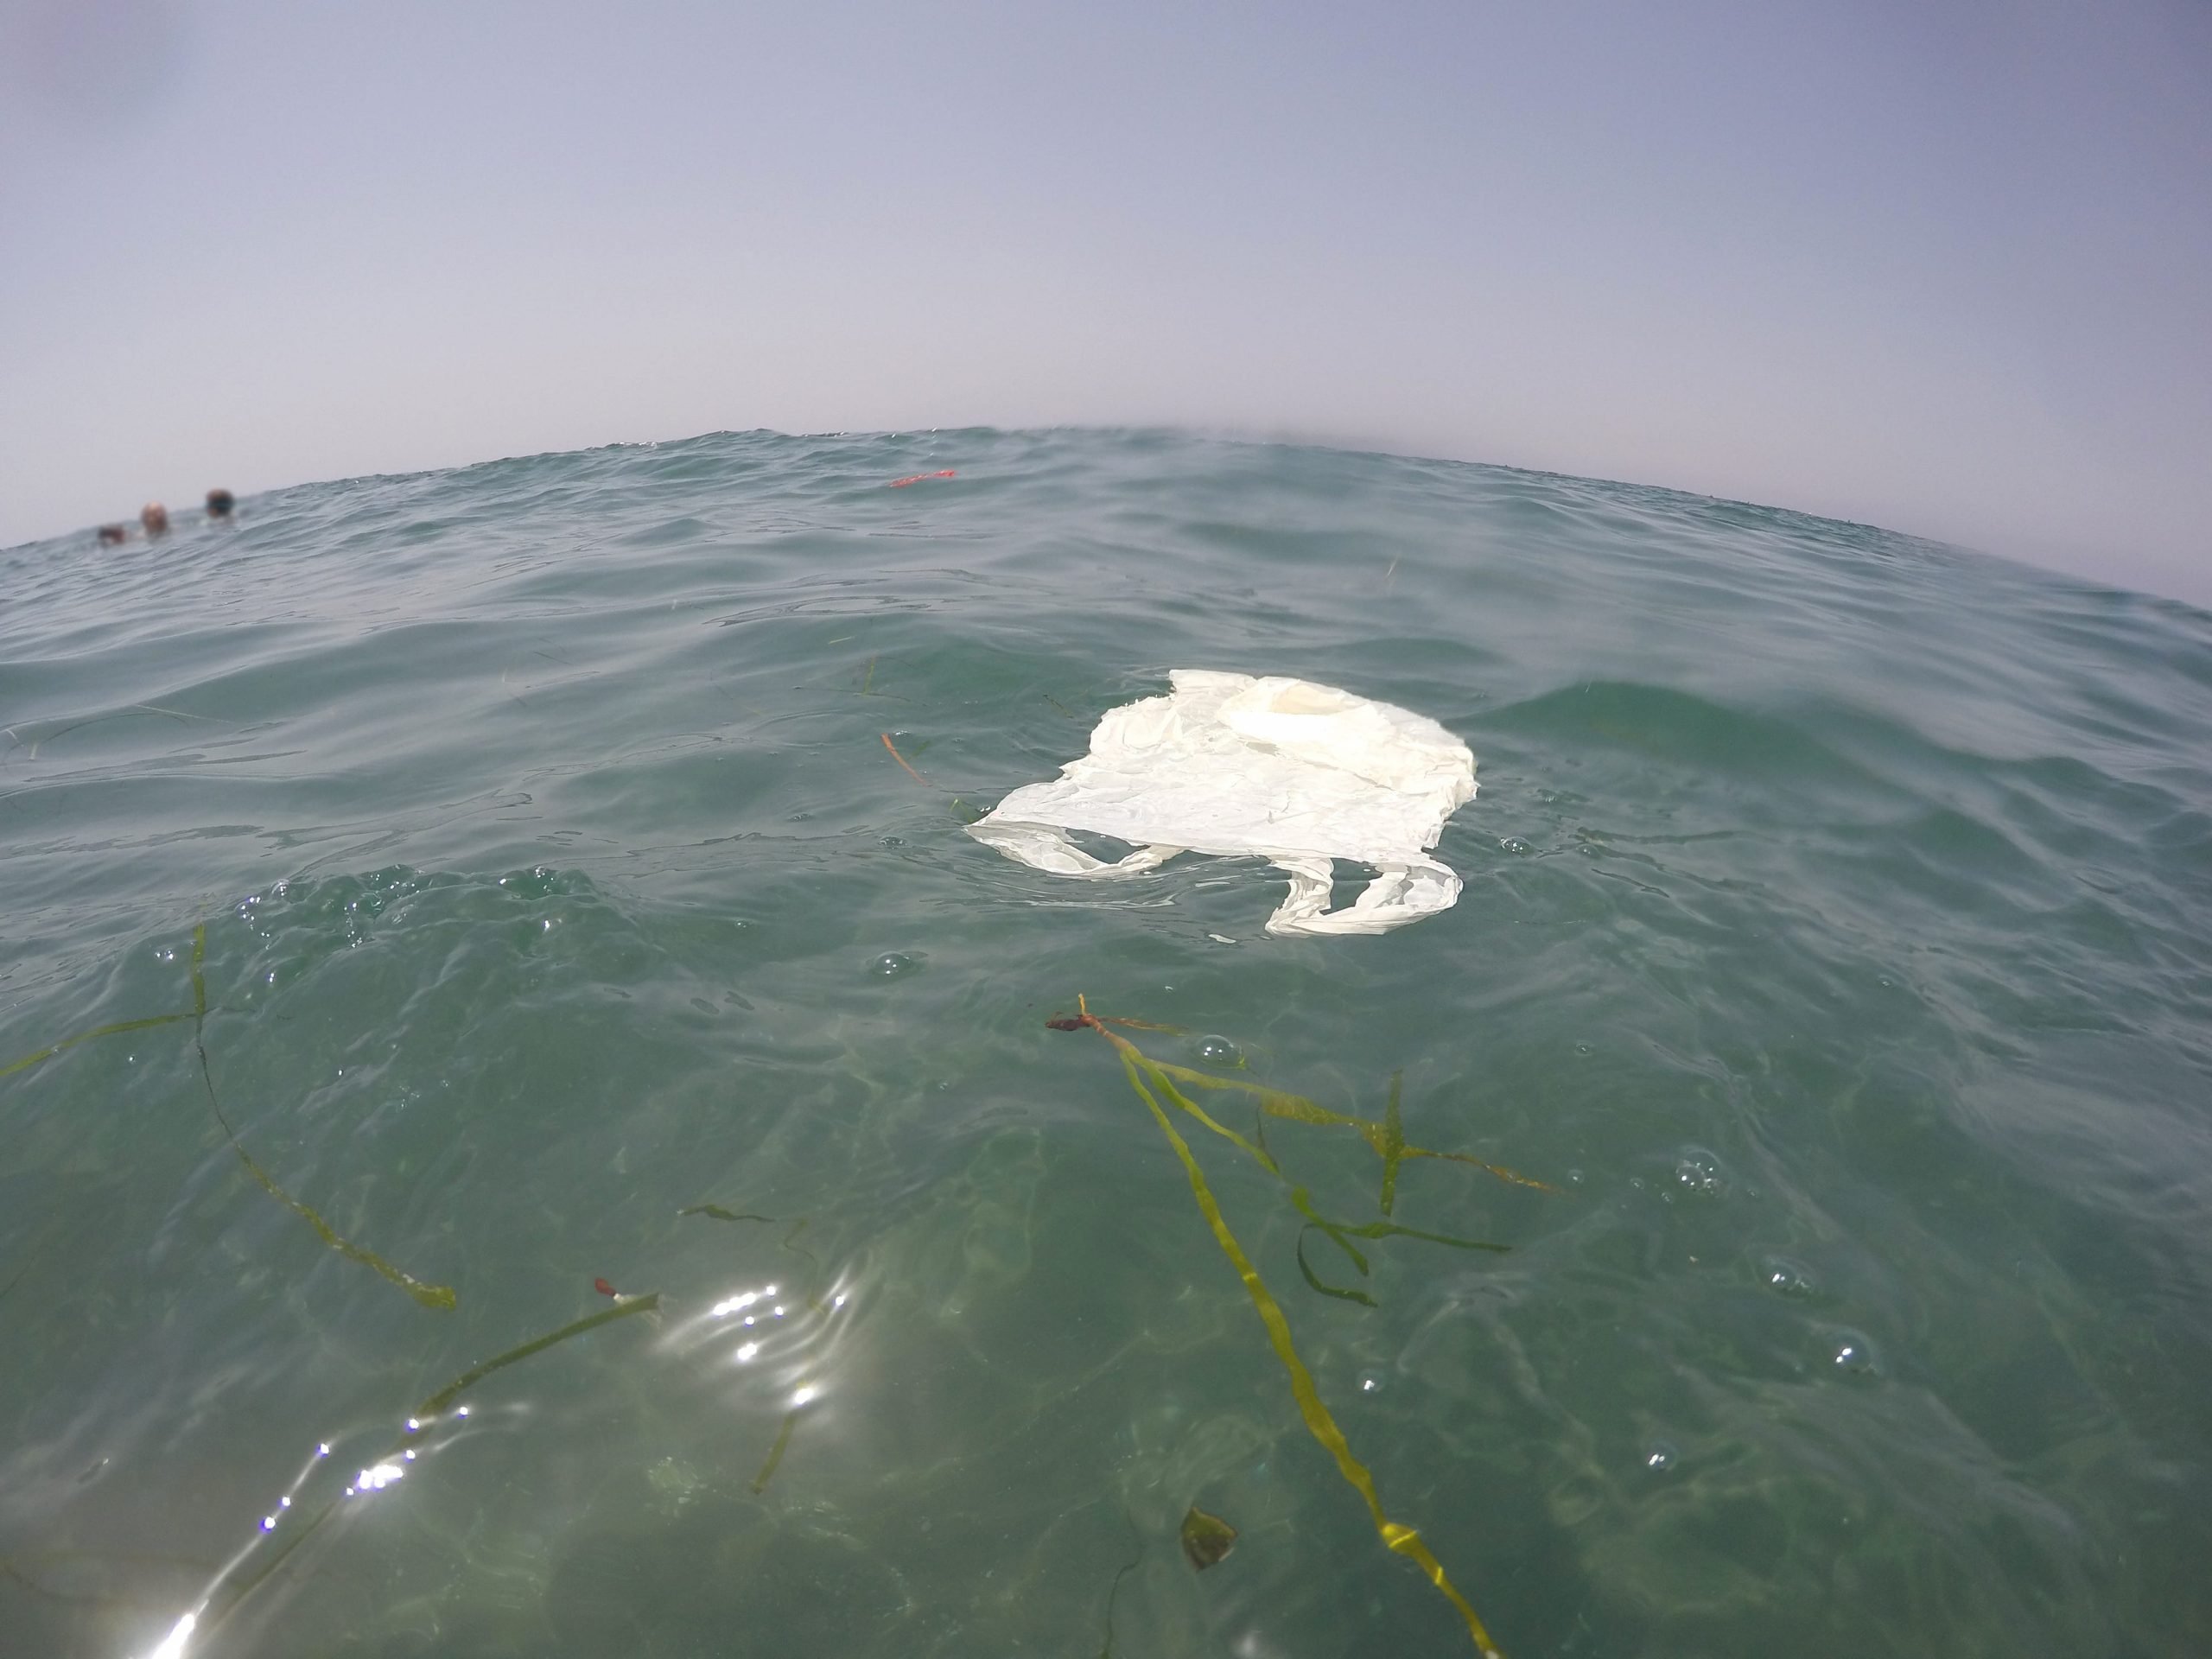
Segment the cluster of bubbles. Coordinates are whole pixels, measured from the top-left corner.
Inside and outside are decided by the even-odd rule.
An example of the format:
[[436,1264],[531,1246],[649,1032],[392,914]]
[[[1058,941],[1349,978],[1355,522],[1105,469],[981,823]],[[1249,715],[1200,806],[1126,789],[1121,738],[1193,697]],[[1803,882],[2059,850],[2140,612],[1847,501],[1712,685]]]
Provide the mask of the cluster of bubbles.
[[[1809,1328],[1810,1346],[1822,1359],[1817,1369],[1836,1376],[1855,1380],[1878,1380],[1886,1374],[1884,1357],[1864,1331],[1841,1325],[1817,1325]],[[1656,1183],[1661,1198],[1707,1202],[1726,1198],[1732,1186],[1729,1172],[1720,1159],[1709,1149],[1693,1144],[1681,1147],[1674,1157],[1669,1178]],[[1784,1253],[1770,1252],[1758,1257],[1755,1268],[1759,1284],[1776,1295],[1795,1303],[1815,1304],[1827,1300],[1827,1293],[1817,1274],[1803,1262]],[[1643,1465],[1655,1474],[1665,1474],[1678,1467],[1682,1454],[1672,1442],[1655,1438],[1645,1442],[1640,1453]],[[1582,1173],[1575,1170],[1568,1177],[1570,1185],[1581,1185]],[[1647,1185],[1642,1178],[1634,1178],[1630,1185],[1642,1189]]]

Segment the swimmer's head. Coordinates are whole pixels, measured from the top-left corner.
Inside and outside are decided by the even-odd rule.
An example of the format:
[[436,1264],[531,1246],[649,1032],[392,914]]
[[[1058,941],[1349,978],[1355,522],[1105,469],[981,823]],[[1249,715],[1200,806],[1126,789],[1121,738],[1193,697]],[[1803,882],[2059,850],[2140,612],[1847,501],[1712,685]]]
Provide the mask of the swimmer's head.
[[206,510],[210,519],[228,519],[235,509],[235,498],[229,490],[218,488],[208,492],[206,498]]
[[165,534],[169,527],[168,515],[164,505],[157,501],[151,501],[143,505],[140,517],[142,525],[149,537]]
[[127,539],[128,531],[126,524],[118,523],[99,525],[96,530],[97,541],[103,545],[120,544]]

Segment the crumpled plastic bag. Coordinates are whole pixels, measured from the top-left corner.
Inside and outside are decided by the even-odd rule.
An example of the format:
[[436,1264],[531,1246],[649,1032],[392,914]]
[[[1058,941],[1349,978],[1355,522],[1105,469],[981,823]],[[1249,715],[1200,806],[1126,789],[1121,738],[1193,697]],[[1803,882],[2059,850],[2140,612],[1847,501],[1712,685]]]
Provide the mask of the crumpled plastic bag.
[[[1051,874],[1095,879],[1129,877],[1151,871],[1183,852],[1267,858],[1292,878],[1289,895],[1265,925],[1272,934],[1377,934],[1451,907],[1462,888],[1456,873],[1428,855],[1451,813],[1476,794],[1472,753],[1436,721],[1395,706],[1300,679],[1184,669],[1170,673],[1173,691],[1108,711],[1092,734],[1088,754],[1065,766],[1058,779],[1016,788],[968,832],[1007,856]],[[1378,872],[1350,907],[1331,912],[1332,858],[1372,865]],[[1076,846],[1069,830],[1133,842],[1136,849],[1116,862],[1102,861]]]

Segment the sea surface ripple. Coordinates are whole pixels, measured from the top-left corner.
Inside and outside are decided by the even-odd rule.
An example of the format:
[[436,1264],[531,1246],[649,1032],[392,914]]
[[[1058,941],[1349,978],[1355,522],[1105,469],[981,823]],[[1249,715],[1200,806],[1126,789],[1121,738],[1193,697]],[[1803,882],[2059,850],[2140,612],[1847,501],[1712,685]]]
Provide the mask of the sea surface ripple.
[[[1513,1656],[2187,1655],[2212,1643],[2212,617],[1872,529],[1662,490],[1443,462],[1128,430],[800,437],[747,433],[302,486],[245,500],[238,523],[102,550],[86,534],[0,551],[0,1065],[121,1024],[0,1077],[0,1652],[103,1659],[227,1656],[1092,1655],[1192,1656],[1409,1656],[1471,1650],[1452,1607],[1382,1542],[1320,1446],[1171,1151],[1103,1042],[1043,1025],[1077,1003],[1185,1029],[1128,1033],[1157,1058],[1380,1119],[1395,1074],[1408,1140],[1513,1166],[1550,1193],[1441,1160],[1402,1166],[1394,1220],[1512,1252],[1370,1238],[1366,1278],[1236,1149],[1185,1119],[1211,1183],[1393,1518],[1414,1525]],[[1007,862],[963,834],[963,819],[1080,753],[1094,721],[1187,665],[1306,677],[1421,710],[1471,745],[1482,787],[1438,848],[1467,884],[1456,909],[1382,938],[1282,941],[1261,932],[1281,881],[1258,864],[1189,858],[1135,882],[1071,883]],[[1363,1140],[1205,1096],[1347,1224],[1376,1217],[1378,1160]],[[1234,1554],[1199,1577],[1174,1543],[1192,1503],[1241,1529]],[[595,1312],[620,1315],[479,1376],[430,1422],[407,1423],[448,1382]],[[426,1307],[365,1255],[456,1300]]]

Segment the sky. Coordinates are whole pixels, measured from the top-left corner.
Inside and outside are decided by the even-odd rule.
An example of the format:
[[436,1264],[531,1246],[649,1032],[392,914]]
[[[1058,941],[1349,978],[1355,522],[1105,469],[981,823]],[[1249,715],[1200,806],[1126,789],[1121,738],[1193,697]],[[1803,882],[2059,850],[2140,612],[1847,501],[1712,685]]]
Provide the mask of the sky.
[[820,430],[1163,423],[1630,480],[1865,521],[2212,605],[2212,5],[2205,0],[1854,0],[1850,3],[254,3],[183,0],[0,0],[0,546],[132,515],[141,502],[731,429]]

